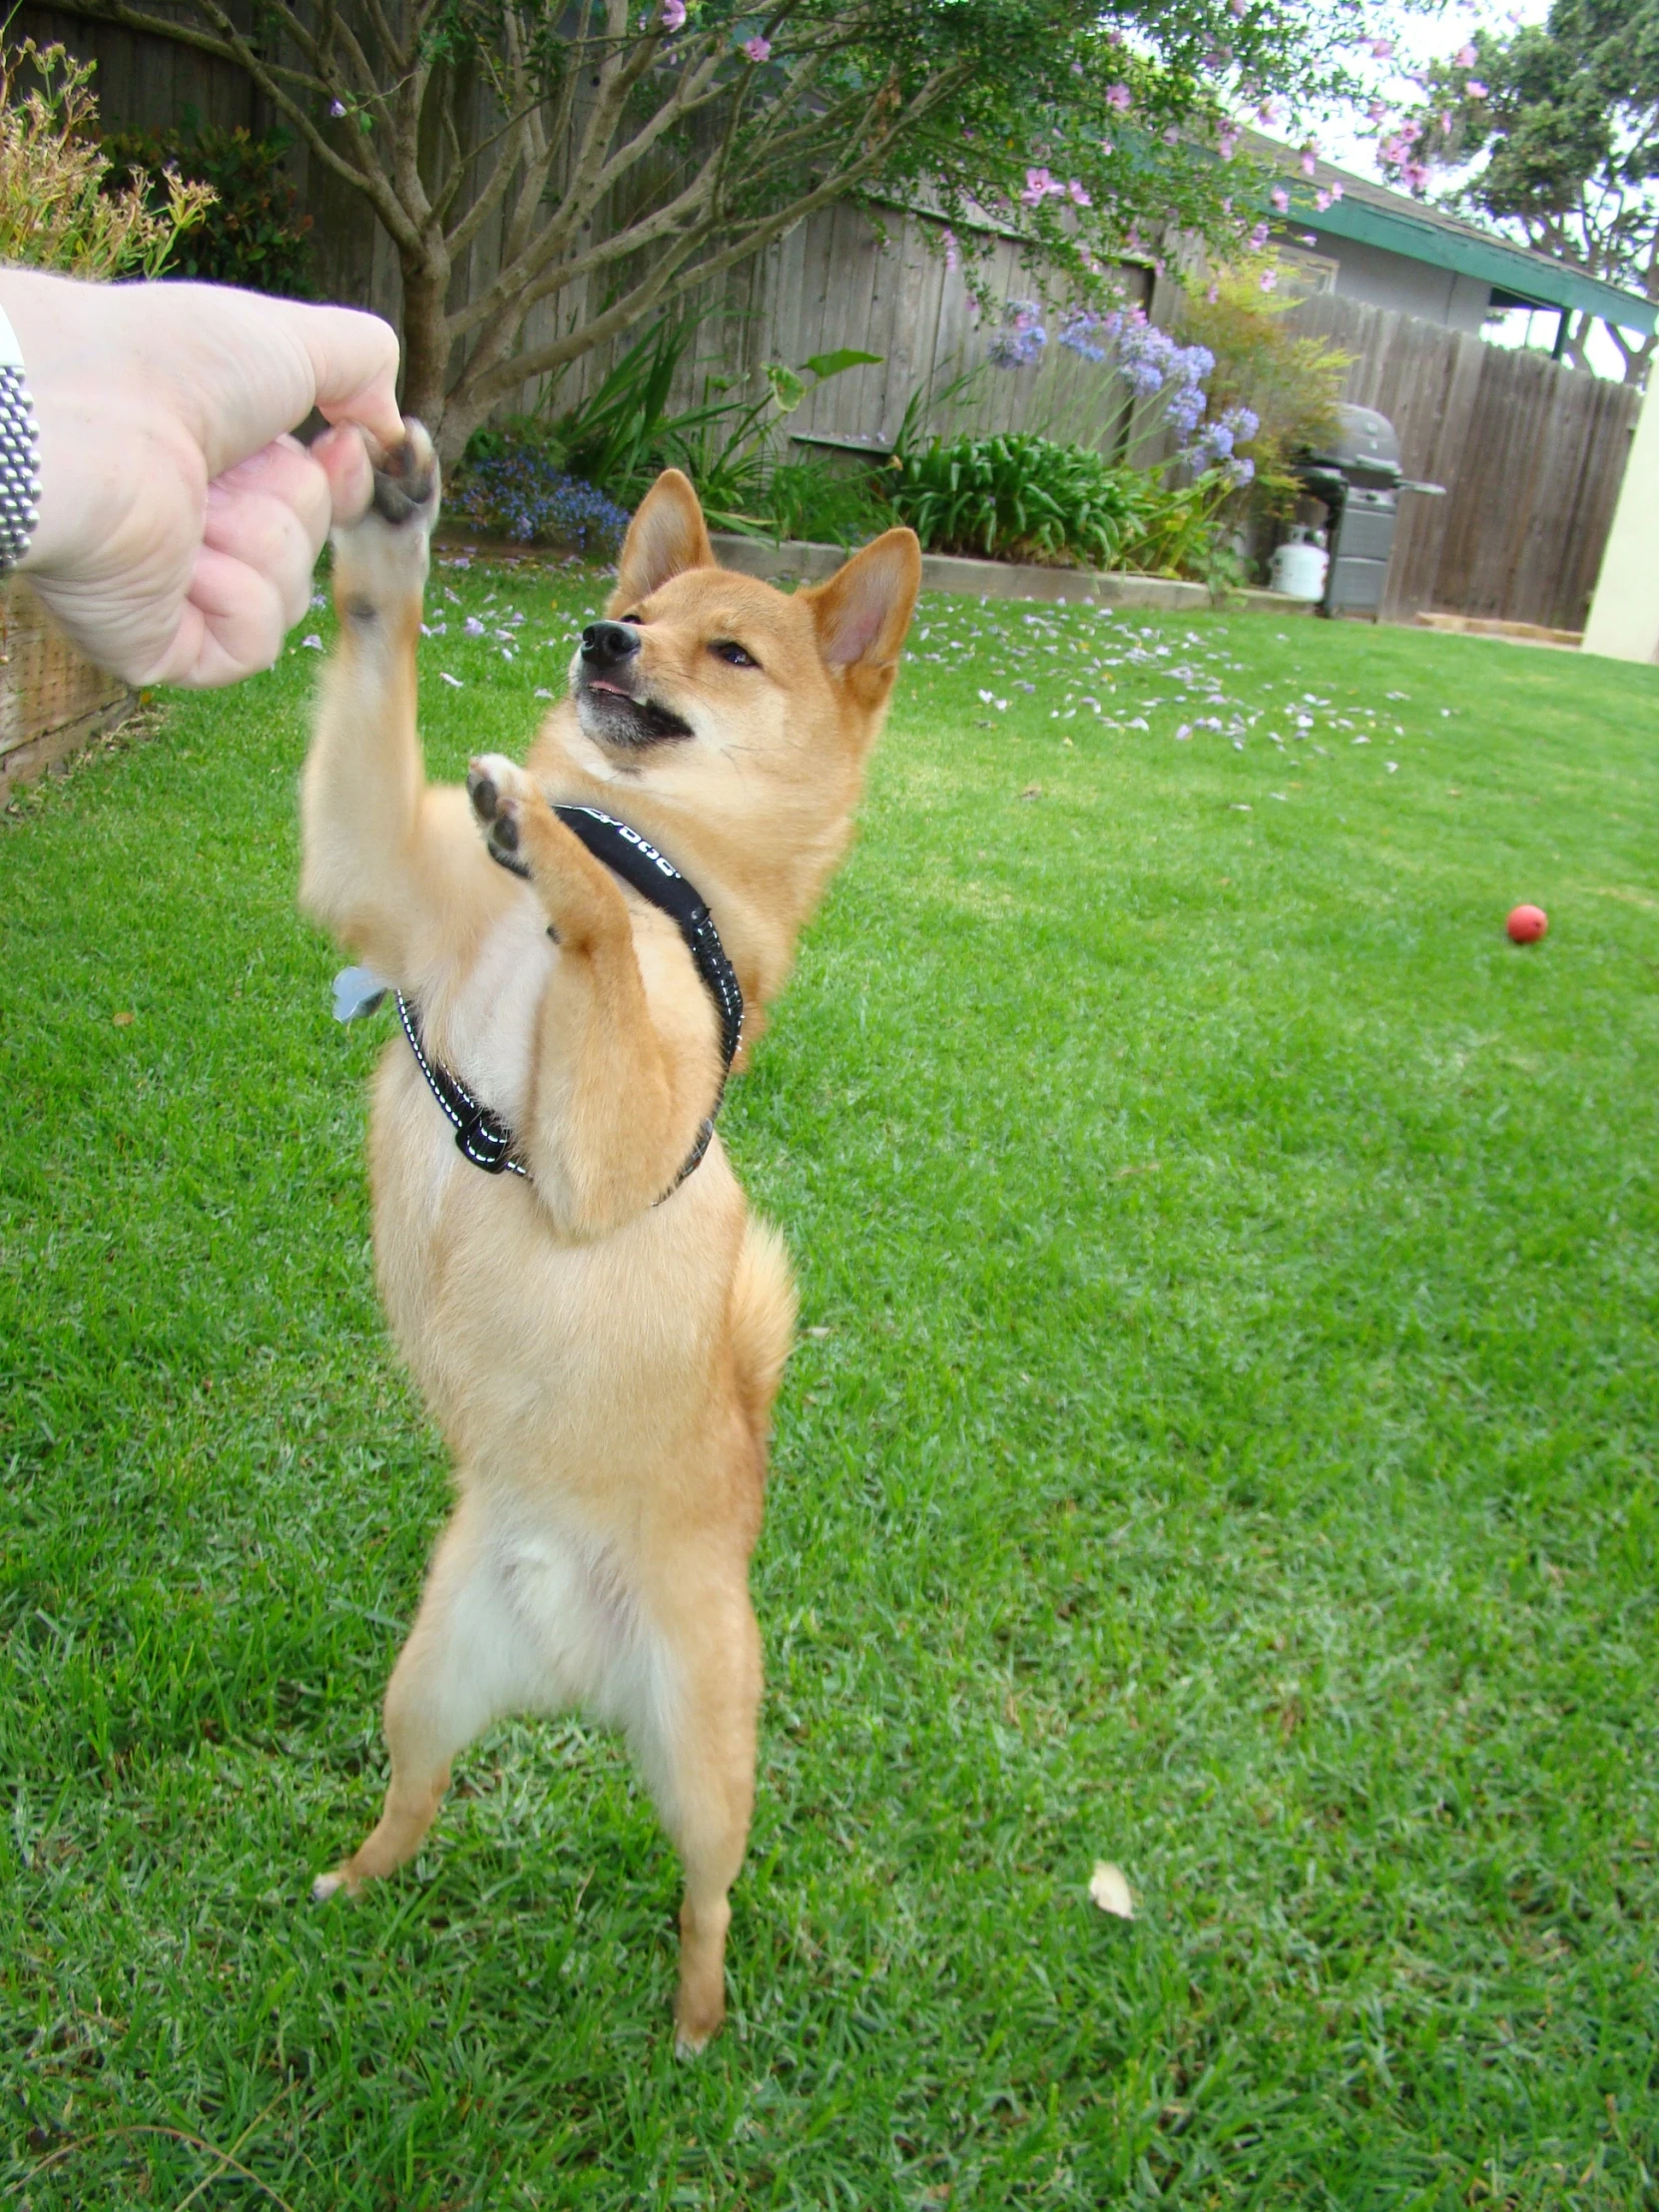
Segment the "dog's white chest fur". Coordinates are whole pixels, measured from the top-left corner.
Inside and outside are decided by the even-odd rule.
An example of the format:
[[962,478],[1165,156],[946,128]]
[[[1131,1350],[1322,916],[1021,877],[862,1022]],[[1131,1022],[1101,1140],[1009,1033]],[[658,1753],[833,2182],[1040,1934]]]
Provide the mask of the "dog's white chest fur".
[[528,1096],[536,1014],[559,950],[547,934],[544,916],[528,891],[488,933],[465,983],[447,997],[442,1009],[445,1051],[471,1089],[509,1120],[521,1116]]

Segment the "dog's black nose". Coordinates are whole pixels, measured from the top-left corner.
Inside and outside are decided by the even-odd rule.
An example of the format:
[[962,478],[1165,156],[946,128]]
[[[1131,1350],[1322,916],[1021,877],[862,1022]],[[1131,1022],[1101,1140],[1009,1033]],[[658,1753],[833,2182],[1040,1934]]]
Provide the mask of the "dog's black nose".
[[641,641],[637,630],[627,624],[614,621],[604,621],[587,626],[582,633],[581,653],[583,662],[589,669],[602,670],[616,666],[638,653]]

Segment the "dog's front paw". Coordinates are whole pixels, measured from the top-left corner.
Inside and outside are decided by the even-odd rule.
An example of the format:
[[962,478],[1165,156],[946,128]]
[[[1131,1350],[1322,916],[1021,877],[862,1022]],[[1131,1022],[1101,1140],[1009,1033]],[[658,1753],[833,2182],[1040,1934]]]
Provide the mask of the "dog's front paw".
[[439,471],[433,443],[423,426],[412,417],[403,417],[403,442],[387,451],[371,445],[368,450],[373,472],[372,512],[397,529],[413,526],[429,533],[436,519],[439,501]]
[[335,598],[343,618],[361,636],[372,636],[385,618],[416,619],[428,566],[430,537],[439,509],[439,470],[431,439],[414,418],[404,418],[404,437],[397,446],[384,450],[364,436],[363,442],[373,475],[370,501],[355,521],[337,526],[332,533]]
[[522,850],[524,813],[537,800],[536,788],[520,767],[502,755],[476,757],[469,765],[466,788],[475,816],[486,832],[486,845],[491,857],[512,872],[527,879],[531,872]]
[[357,637],[374,637],[391,616],[418,622],[431,545],[431,527],[438,518],[438,457],[431,447],[431,440],[412,416],[402,417],[402,443],[384,452],[371,438],[361,438],[374,476],[374,490],[355,522],[340,522],[334,531],[334,601]]

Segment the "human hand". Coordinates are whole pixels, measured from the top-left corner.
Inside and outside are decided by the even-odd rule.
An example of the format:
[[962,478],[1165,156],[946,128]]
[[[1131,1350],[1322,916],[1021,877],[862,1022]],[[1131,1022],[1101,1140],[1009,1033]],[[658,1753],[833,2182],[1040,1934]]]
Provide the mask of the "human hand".
[[361,511],[370,493],[370,471],[360,436],[332,434],[310,454],[288,433],[316,407],[332,422],[359,424],[388,445],[402,437],[394,387],[398,343],[389,325],[368,314],[194,283],[91,284],[26,271],[0,272],[0,301],[18,337],[39,433],[40,518],[21,568],[60,626],[97,662],[133,682],[223,686],[271,665],[308,604],[314,560],[332,520]]

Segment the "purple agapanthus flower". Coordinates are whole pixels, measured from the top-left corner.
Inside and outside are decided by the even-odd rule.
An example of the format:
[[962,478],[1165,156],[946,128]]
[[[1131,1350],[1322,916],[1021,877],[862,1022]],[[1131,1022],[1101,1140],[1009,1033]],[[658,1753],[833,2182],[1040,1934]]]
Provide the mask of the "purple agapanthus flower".
[[1046,329],[1042,326],[1038,304],[1029,300],[1010,299],[1004,304],[1003,326],[991,340],[987,354],[990,365],[1001,368],[1016,368],[1035,364],[1040,358],[1048,342]]
[[1059,342],[1093,364],[1105,359],[1105,347],[1100,341],[1104,320],[1100,314],[1081,306],[1067,310],[1057,333]]
[[1254,476],[1255,464],[1248,457],[1236,455],[1235,446],[1251,441],[1261,428],[1257,412],[1247,406],[1238,405],[1228,409],[1215,421],[1205,425],[1197,440],[1189,449],[1189,457],[1194,467],[1201,470],[1225,462],[1233,472],[1236,483],[1249,482]]

